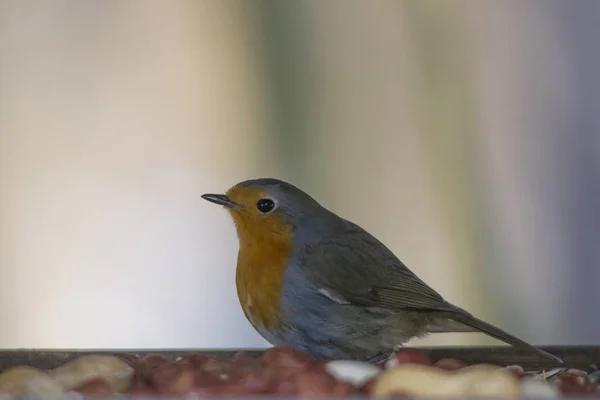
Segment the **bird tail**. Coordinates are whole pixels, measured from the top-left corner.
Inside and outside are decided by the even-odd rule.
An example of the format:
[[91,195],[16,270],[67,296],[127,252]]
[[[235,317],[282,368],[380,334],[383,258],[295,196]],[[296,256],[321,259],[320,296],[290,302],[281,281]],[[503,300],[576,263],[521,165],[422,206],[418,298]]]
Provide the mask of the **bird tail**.
[[563,364],[563,361],[559,358],[528,343],[498,328],[475,317],[467,313],[457,312],[447,316],[448,318],[456,322],[466,325],[508,344],[510,344],[516,347],[528,348],[547,358],[554,360],[558,363]]

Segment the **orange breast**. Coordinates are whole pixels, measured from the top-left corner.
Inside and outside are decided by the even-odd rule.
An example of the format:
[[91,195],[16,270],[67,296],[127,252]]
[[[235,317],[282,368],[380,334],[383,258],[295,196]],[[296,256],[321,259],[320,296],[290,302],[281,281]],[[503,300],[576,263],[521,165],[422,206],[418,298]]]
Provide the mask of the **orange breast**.
[[[274,236],[271,230],[265,231],[258,229],[246,230],[240,237],[240,246],[236,274],[236,282],[238,297],[245,314],[250,323],[257,328],[262,328],[272,332],[282,332],[280,313],[281,297],[282,293],[284,276],[292,249],[291,229],[287,227]],[[241,224],[237,224],[239,229]]]

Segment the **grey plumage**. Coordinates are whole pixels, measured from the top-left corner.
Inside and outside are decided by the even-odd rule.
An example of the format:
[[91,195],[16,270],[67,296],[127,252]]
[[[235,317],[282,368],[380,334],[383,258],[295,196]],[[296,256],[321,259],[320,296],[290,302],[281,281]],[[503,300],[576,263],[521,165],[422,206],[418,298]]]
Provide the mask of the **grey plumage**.
[[407,268],[386,246],[356,224],[340,219],[340,227],[331,232],[328,237],[322,238],[316,243],[305,246],[300,264],[309,279],[319,287],[325,288],[356,307],[379,308],[392,311],[418,312],[431,323],[422,328],[424,332],[452,332],[479,331],[511,345],[530,348],[537,353],[561,362],[558,358],[525,342],[506,332],[473,316],[466,311],[448,302]]

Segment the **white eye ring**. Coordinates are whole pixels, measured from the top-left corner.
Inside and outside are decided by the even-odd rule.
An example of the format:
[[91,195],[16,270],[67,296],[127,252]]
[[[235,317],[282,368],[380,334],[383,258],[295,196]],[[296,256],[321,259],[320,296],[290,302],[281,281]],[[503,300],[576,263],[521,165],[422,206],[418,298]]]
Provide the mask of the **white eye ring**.
[[260,213],[265,214],[267,214],[272,212],[278,207],[278,203],[277,200],[271,197],[266,197],[258,200],[256,204],[256,207]]

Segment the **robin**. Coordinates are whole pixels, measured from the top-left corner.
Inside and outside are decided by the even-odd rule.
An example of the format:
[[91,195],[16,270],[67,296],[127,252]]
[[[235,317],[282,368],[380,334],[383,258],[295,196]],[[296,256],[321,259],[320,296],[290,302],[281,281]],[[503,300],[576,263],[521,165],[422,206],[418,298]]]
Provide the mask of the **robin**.
[[240,182],[223,194],[203,194],[204,199],[225,207],[233,219],[239,240],[239,249],[236,274],[237,294],[246,317],[262,337],[274,346],[290,346],[307,352],[317,358],[380,361],[410,339],[435,332],[481,332],[512,345],[528,348],[558,363],[562,360],[475,317],[463,309],[451,304],[414,274],[383,244],[359,226],[334,214],[297,187],[277,179],[263,178]]

